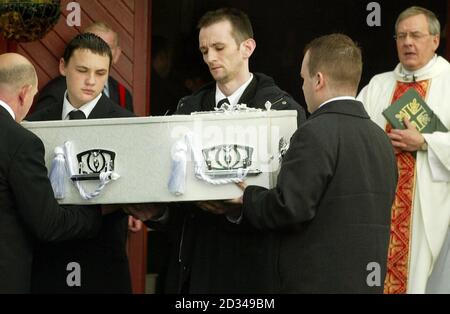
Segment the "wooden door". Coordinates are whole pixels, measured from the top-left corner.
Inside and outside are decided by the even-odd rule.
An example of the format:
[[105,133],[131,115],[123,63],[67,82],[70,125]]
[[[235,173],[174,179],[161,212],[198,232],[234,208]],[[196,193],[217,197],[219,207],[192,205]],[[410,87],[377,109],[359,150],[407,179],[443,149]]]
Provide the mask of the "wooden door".
[[[111,70],[111,75],[126,86],[133,93],[134,103],[134,112],[140,116],[149,115],[149,95],[150,43],[151,39],[150,24],[151,0],[81,0],[75,1],[61,0],[61,16],[56,26],[42,39],[34,42],[17,44],[12,42],[8,42],[0,37],[0,53],[7,52],[17,52],[27,57],[35,65],[38,75],[40,89],[50,80],[59,75],[58,68],[59,61],[66,45],[71,39],[94,21],[103,21],[112,27],[119,35],[122,55],[119,61]],[[146,261],[147,255],[146,249],[147,231],[145,227],[140,233],[130,234],[128,244],[128,249],[133,287],[134,293],[143,293],[145,289]],[[67,22],[67,16],[72,12],[66,8],[69,2],[76,2],[80,5],[81,13],[81,26],[69,26]]]

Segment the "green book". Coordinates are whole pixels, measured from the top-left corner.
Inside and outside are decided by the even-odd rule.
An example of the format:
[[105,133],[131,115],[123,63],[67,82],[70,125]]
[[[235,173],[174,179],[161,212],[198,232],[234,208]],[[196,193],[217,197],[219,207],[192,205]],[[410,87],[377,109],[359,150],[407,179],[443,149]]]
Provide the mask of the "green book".
[[414,88],[410,88],[405,94],[383,111],[383,114],[387,121],[391,124],[394,129],[405,129],[405,126],[403,122],[405,118],[408,118],[416,127],[421,133],[448,132],[448,130],[435,113],[430,108]]

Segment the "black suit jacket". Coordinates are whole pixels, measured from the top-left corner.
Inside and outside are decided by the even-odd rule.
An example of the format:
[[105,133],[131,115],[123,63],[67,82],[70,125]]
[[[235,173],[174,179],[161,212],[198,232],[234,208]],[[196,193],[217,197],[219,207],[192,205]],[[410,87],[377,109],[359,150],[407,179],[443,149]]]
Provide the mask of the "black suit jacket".
[[[48,106],[52,106],[57,103],[62,103],[64,98],[64,94],[67,88],[66,82],[66,78],[63,76],[59,76],[48,82],[39,92],[36,98],[35,104],[33,108],[33,112],[38,111]],[[112,77],[110,75],[108,79],[110,99],[115,103],[120,105],[119,86],[118,88],[119,83]],[[131,93],[125,88],[125,108],[129,111],[133,112],[133,101]]]
[[33,256],[33,250],[37,241],[58,241],[75,238],[94,236],[100,227],[101,221],[100,211],[76,206],[68,207],[60,207],[56,201],[48,178],[44,160],[44,147],[40,139],[32,133],[16,123],[4,108],[0,106],[0,293],[26,293],[30,291],[31,271]]
[[[87,119],[117,118],[132,117],[136,117],[133,113],[121,107],[112,101],[103,94],[94,108]],[[46,106],[30,115],[26,120],[31,121],[40,121],[61,120],[62,116],[63,101],[59,102],[56,102],[51,105]]]
[[[281,292],[286,293],[382,293],[386,267],[390,225],[390,216],[397,180],[397,168],[392,146],[384,131],[371,121],[360,102],[347,100],[327,103],[311,115],[309,119],[292,137],[290,147],[283,160],[276,188],[269,190],[255,186],[248,186],[244,194],[244,218],[257,228],[275,230],[281,234],[278,269]],[[370,272],[373,261],[380,266],[379,285],[371,287],[367,282]]]
[[[171,257],[168,262],[167,277],[165,283],[165,291],[169,293],[191,293],[195,294],[224,293],[271,293],[278,292],[279,284],[276,269],[278,261],[279,236],[273,232],[263,232],[249,226],[239,225],[229,222],[224,215],[216,215],[204,211],[193,204],[185,203],[172,204],[167,223],[164,227],[168,230]],[[265,101],[271,101],[274,110],[297,110],[299,124],[304,123],[305,114],[301,106],[288,94],[280,89],[270,77],[260,73],[254,73],[254,78],[245,90],[239,101],[255,108],[264,108]],[[205,111],[214,109],[216,84],[214,82],[207,85],[194,94],[180,99],[177,114],[188,114],[195,111]],[[157,225],[147,223],[154,227],[162,227]]]
[[[90,240],[82,241],[72,241],[61,244],[41,246],[37,251],[33,266],[32,283],[32,292],[43,293],[131,293],[131,284],[128,260],[126,252],[127,228],[127,216],[120,211],[103,217],[103,223],[98,236]],[[87,119],[133,117],[132,113],[115,104],[103,94]],[[34,121],[61,120],[62,112],[62,102],[44,108],[30,116],[28,120]],[[66,278],[69,273],[66,269],[67,264],[71,262],[78,262],[81,266],[81,287],[67,287]]]
[[[265,109],[265,102],[270,101],[272,105],[271,110],[297,110],[297,126],[301,125],[306,119],[305,111],[288,93],[282,90],[277,86],[272,78],[262,73],[253,73],[254,77],[243,93],[238,102],[240,104],[245,104],[251,108]],[[214,111],[215,105],[216,82],[211,82],[192,95],[184,97],[180,100],[177,109],[176,114],[189,114],[193,112]]]

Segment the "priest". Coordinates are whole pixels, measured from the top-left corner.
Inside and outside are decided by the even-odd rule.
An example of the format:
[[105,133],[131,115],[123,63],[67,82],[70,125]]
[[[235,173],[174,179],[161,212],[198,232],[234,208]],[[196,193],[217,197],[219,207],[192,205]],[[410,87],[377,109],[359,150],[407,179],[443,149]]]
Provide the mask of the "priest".
[[450,257],[447,253],[450,247],[450,132],[434,132],[430,134],[421,134],[409,120],[404,120],[405,130],[392,129],[381,113],[391,104],[398,100],[408,89],[414,88],[447,128],[450,129],[450,63],[435,54],[440,42],[440,24],[434,13],[422,7],[411,7],[400,13],[395,26],[395,36],[399,62],[394,71],[376,75],[361,92],[358,97],[365,105],[367,111],[373,120],[386,131],[396,152],[397,165],[399,170],[399,177],[395,200],[392,207],[391,235],[389,249],[387,274],[384,289],[384,293],[450,293],[450,282],[447,278],[450,274]]

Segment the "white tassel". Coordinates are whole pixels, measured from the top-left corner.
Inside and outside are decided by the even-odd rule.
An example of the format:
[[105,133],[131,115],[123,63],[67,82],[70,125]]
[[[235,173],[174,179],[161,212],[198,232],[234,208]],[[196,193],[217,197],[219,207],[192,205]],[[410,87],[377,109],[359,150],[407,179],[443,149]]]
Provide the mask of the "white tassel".
[[63,152],[65,157],[66,157],[67,169],[69,178],[70,178],[77,173],[77,169],[73,162],[72,157],[73,154],[72,149],[72,144],[70,141],[66,141],[64,144]]
[[174,144],[171,150],[171,172],[168,184],[168,188],[171,193],[177,196],[183,195],[185,191],[186,172],[187,162],[187,150],[188,150],[185,139],[184,137]]
[[54,152],[55,156],[52,162],[51,167],[49,174],[49,178],[52,186],[55,198],[59,200],[65,198],[65,188],[66,172],[65,163],[64,150],[60,147],[56,147]]
[[201,150],[199,148],[198,140],[192,132],[190,132],[185,135],[185,141],[186,141],[191,153],[192,159],[193,157],[194,167],[194,171],[196,175],[203,172],[204,164],[204,162]]

